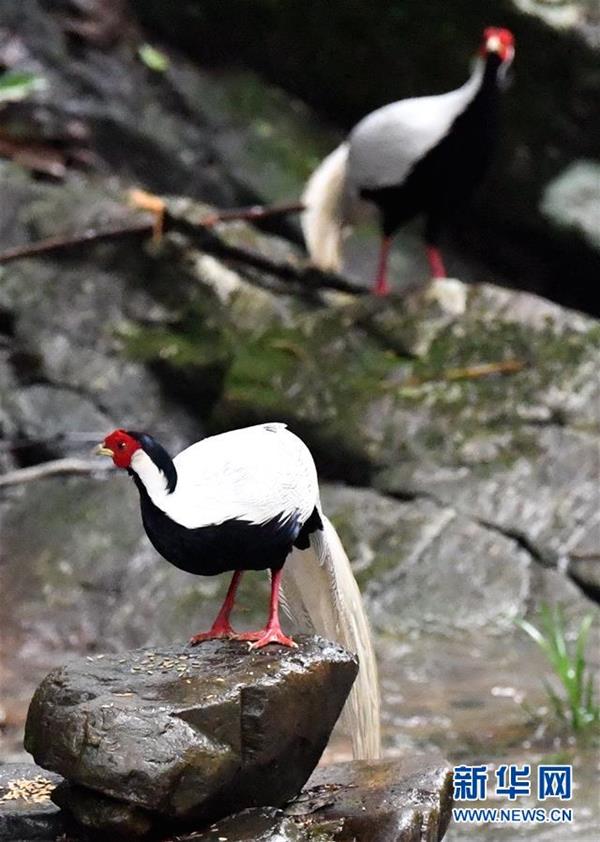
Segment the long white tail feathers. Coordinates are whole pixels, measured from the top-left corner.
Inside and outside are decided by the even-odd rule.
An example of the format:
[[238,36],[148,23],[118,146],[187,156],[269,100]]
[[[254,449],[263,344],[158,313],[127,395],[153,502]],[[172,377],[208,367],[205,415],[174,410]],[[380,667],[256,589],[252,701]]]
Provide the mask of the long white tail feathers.
[[352,738],[354,758],[359,759],[372,759],[380,756],[380,701],[377,668],[369,624],[364,609],[361,596],[347,556],[333,525],[322,514],[323,530],[312,534],[309,549],[302,551],[295,549],[285,564],[283,580],[286,607],[301,626],[311,628],[317,633],[340,644],[359,656],[359,672],[343,712],[343,719]]
[[344,222],[344,190],[349,147],[347,143],[342,143],[325,158],[309,178],[302,197],[302,201],[306,208],[301,217],[301,223],[308,251],[314,264],[325,271],[340,271],[342,264],[342,245]]

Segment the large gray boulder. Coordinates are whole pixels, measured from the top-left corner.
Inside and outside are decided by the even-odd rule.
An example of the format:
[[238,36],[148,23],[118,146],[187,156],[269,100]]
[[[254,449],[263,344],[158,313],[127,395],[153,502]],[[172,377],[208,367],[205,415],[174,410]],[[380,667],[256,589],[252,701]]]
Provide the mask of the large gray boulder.
[[60,773],[77,787],[84,787],[91,803],[95,792],[106,805],[106,797],[173,819],[208,818],[225,815],[251,806],[283,804],[300,790],[322,753],[357,672],[357,659],[338,646],[315,638],[302,638],[298,649],[269,648],[251,653],[246,643],[213,641],[194,649],[178,647],[139,650],[127,653],[83,658],[49,674],[34,694],[27,720],[25,745],[40,765]]

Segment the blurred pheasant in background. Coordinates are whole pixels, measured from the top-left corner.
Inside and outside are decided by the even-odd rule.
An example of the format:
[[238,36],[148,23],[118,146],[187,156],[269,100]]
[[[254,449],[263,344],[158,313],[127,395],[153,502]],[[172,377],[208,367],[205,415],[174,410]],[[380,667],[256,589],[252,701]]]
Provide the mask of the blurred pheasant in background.
[[[281,629],[279,618],[279,597],[284,566],[283,586],[288,612],[308,631],[316,632],[358,654],[360,669],[345,710],[356,758],[377,757],[380,741],[378,676],[370,631],[361,596],[348,559],[336,531],[321,509],[316,468],[307,446],[281,423],[270,423],[216,435],[191,445],[172,459],[163,447],[148,433],[117,430],[107,436],[96,452],[111,457],[116,466],[129,472],[139,491],[143,524],[152,545],[168,562],[190,573],[207,576],[234,571],[226,598],[210,630],[192,636],[191,645],[217,638],[249,641],[252,648],[261,648],[269,644],[296,645]],[[267,625],[257,632],[236,632],[229,624],[237,589],[244,570],[271,570],[271,599]]]
[[419,214],[424,214],[426,251],[434,283],[429,291],[445,310],[463,312],[466,301],[465,288],[460,282],[448,279],[439,246],[441,232],[446,224],[469,198],[489,166],[497,132],[497,109],[499,88],[514,57],[514,38],[507,29],[490,27],[485,29],[472,74],[463,86],[446,94],[401,100],[378,109],[361,120],[344,142],[325,158],[308,181],[303,197],[306,209],[302,218],[303,232],[312,261],[323,270],[338,271],[342,264],[341,248],[344,229],[354,221],[359,202],[367,200],[379,210],[382,236],[378,267],[372,290],[377,296],[389,293],[388,260],[393,236],[400,226]]

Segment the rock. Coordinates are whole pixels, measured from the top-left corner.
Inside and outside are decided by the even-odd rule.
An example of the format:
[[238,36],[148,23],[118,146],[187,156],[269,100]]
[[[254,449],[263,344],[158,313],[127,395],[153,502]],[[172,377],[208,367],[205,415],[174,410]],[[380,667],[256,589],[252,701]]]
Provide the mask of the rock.
[[437,842],[443,838],[449,822],[452,802],[452,767],[439,755],[414,755],[404,760],[388,760],[376,762],[359,761],[336,764],[318,769],[311,778],[300,799],[287,811],[297,815],[303,813],[315,822],[338,820],[343,821],[343,829],[334,839],[346,842],[357,838],[362,842],[412,842],[418,840]]
[[334,523],[351,558],[374,625],[379,631],[396,636],[404,635],[408,629],[440,633],[484,629],[488,632],[510,629],[514,619],[525,612],[535,590],[536,581],[532,574],[533,560],[516,541],[458,512],[450,505],[441,505],[427,498],[410,501],[398,501],[370,490],[327,485],[323,489],[322,497],[324,508]]
[[185,835],[180,837],[181,842],[215,842],[225,839],[229,842],[334,842],[334,838],[328,831],[327,827],[319,827],[316,834],[304,830],[300,824],[280,811],[267,809],[251,809],[217,822],[208,829],[197,831],[189,836]]
[[115,834],[120,838],[130,839],[145,836],[152,830],[156,817],[151,813],[130,803],[116,799],[82,787],[63,782],[52,792],[52,801],[63,810],[68,817],[75,820],[75,826],[84,827],[90,831],[105,834]]
[[594,161],[578,161],[570,165],[547,186],[541,201],[540,209],[542,213],[559,227],[576,229],[582,234],[593,248],[600,250],[600,165]]
[[596,553],[591,553],[587,556],[583,555],[580,557],[569,557],[566,569],[569,576],[590,599],[600,604],[600,556]]
[[[21,435],[34,442],[41,441],[47,444],[52,453],[63,455],[79,455],[80,452],[89,455],[94,432],[109,430],[114,421],[95,406],[92,400],[68,389],[42,384],[37,384],[14,390],[12,398],[12,416]],[[74,430],[90,433],[87,443],[82,446],[80,442],[72,440],[69,435]]]
[[0,766],[0,838],[5,842],[29,842],[35,840],[46,840],[54,842],[63,830],[63,824],[58,808],[51,802],[51,795],[61,780],[59,776],[30,763],[24,764],[11,763]]
[[[50,114],[59,130],[76,120],[87,136],[92,166],[118,173],[130,183],[141,182],[150,189],[187,193],[226,205],[236,203],[239,193],[229,175],[214,157],[209,129],[201,112],[192,118],[168,72],[162,75],[151,73],[138,56],[136,46],[140,37],[131,31],[135,24],[122,3],[117,42],[100,49],[85,38],[75,44],[69,33],[65,18],[44,0],[32,0],[25,15],[17,15],[14,8],[1,4],[0,27],[19,34],[25,49],[13,69],[43,76],[47,84],[13,112],[12,119],[22,134],[24,124],[33,139],[48,140],[43,115]],[[182,75],[189,70],[189,64],[183,60],[178,63]],[[48,224],[62,225],[60,218]],[[82,227],[90,223],[82,217]],[[64,72],[68,64],[73,72]]]
[[104,816],[113,827],[116,811],[94,803],[93,792],[175,819],[214,818],[251,806],[280,806],[298,792],[318,761],[358,670],[355,658],[336,645],[314,638],[301,638],[297,650],[272,648],[249,653],[246,643],[211,642],[195,649],[172,647],[79,659],[49,674],[34,695],[28,715],[25,744],[37,762],[64,775],[70,783],[87,789],[84,799],[77,794],[75,811],[81,821],[97,826]]
[[313,775],[302,793],[282,812],[250,810],[218,822],[208,830],[198,832],[189,837],[183,836],[181,842],[214,842],[225,839],[232,842],[354,842],[438,842],[443,838],[449,822],[452,799],[452,774],[450,765],[439,755],[433,754],[417,755],[401,760],[394,759],[371,762],[350,762],[321,767]]

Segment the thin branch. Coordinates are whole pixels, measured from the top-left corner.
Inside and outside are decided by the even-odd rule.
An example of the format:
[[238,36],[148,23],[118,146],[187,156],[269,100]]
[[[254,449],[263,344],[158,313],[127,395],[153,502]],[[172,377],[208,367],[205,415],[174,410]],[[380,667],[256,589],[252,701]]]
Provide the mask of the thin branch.
[[34,438],[25,437],[8,439],[0,439],[0,452],[5,452],[36,447],[42,445],[47,447],[56,446],[66,443],[70,445],[77,443],[97,443],[103,439],[106,431],[100,431],[96,432],[63,432],[48,436],[41,436]]
[[95,462],[74,458],[63,458],[8,472],[0,475],[0,487],[6,487],[34,481],[50,476],[65,475],[88,475],[113,469],[113,464],[99,461]]
[[[122,225],[100,230],[90,229],[70,235],[53,237],[11,248],[0,253],[0,264],[28,257],[60,251],[83,244],[87,244],[130,236],[145,236],[153,234],[155,226],[152,221],[145,221],[135,224]],[[210,228],[222,221],[243,220],[255,220],[303,211],[304,206],[300,203],[286,205],[258,206],[227,210],[210,214],[195,224],[202,228]],[[167,213],[168,228],[180,228],[180,220]]]
[[430,377],[411,377],[402,384],[404,386],[417,386],[428,382],[443,381],[450,381],[478,379],[493,375],[500,374],[504,375],[518,373],[526,367],[527,363],[517,359],[511,359],[502,361],[480,364],[462,368],[451,368],[441,372],[437,375]]
[[[227,260],[237,261],[256,269],[270,273],[285,281],[295,282],[312,289],[331,289],[355,295],[364,295],[367,289],[336,274],[324,273],[309,265],[297,266],[289,261],[276,260],[254,251],[229,244],[209,230],[219,222],[237,220],[254,220],[302,211],[304,206],[300,203],[282,205],[260,206],[220,211],[193,222],[171,213],[161,205],[160,211],[153,210],[154,219],[132,224],[117,226],[102,230],[92,229],[68,236],[50,238],[10,249],[0,253],[0,264],[24,258],[59,252],[85,244],[108,241],[130,236],[151,236],[156,240],[158,230],[162,236],[163,224],[165,230],[177,230],[188,235],[203,250]],[[163,201],[148,194],[148,198]]]
[[282,280],[294,282],[315,290],[330,289],[356,295],[363,295],[368,292],[366,288],[335,274],[323,272],[308,264],[296,265],[288,260],[278,260],[253,250],[227,243],[201,222],[197,223],[182,217],[174,217],[167,212],[166,219],[168,227],[173,227],[185,234],[202,250],[224,260],[236,262],[275,275]]
[[290,203],[286,204],[267,206],[257,205],[244,208],[234,209],[221,211],[208,215],[198,223],[205,227],[210,227],[220,222],[224,222],[238,220],[252,221],[295,213],[301,213],[305,208],[304,203]]
[[153,226],[151,222],[142,222],[134,225],[118,226],[102,230],[89,229],[69,236],[49,238],[9,249],[0,254],[0,264],[24,258],[57,252],[81,245],[116,239],[128,236],[146,236],[152,234]]

